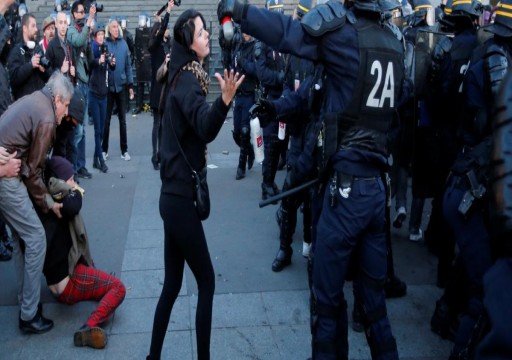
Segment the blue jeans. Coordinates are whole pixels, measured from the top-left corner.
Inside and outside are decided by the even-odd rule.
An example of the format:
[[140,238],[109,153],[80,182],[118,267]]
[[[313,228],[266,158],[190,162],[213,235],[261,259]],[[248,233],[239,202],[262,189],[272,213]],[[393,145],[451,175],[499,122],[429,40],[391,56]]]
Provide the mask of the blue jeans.
[[91,92],[90,91],[89,98],[89,110],[92,117],[93,118],[95,142],[94,157],[102,157],[102,143],[105,124],[106,119],[107,103],[107,96],[98,96]]
[[89,89],[88,85],[79,81],[77,84],[77,88],[81,91],[85,101],[84,116],[83,122],[78,124],[75,129],[74,138],[73,144],[76,150],[76,156],[74,162],[74,167],[76,173],[80,168],[85,168],[86,162],[86,151],[85,147],[86,143],[85,136],[85,128],[83,124],[86,124],[88,121],[88,97]]

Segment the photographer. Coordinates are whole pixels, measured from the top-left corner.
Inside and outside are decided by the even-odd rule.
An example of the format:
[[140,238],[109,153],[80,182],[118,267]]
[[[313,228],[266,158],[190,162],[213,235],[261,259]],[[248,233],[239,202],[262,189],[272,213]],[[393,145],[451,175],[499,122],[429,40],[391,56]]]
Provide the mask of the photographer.
[[0,0],[0,117],[12,101],[8,76],[6,68],[7,56],[10,49],[11,33],[9,30],[9,24],[4,16],[8,9],[14,2],[14,0]]
[[[157,81],[157,73],[158,69],[166,60],[166,56],[170,54],[171,50],[170,31],[168,27],[170,14],[174,5],[174,0],[169,0],[163,21],[159,21],[155,22],[152,29],[148,49],[151,56],[151,62],[152,74],[151,81],[150,104],[153,116],[152,143],[152,156],[151,161],[155,170],[159,170],[159,161],[158,154],[160,145],[161,131],[161,118],[159,110],[160,99],[162,90],[162,82]],[[157,17],[158,20],[161,18]]]
[[[89,15],[87,20],[85,20],[85,8],[82,2],[79,0],[72,3],[71,11],[74,21],[68,29],[66,37],[71,49],[71,62],[75,67],[76,75],[75,79],[76,85],[81,91],[85,99],[87,109],[89,87],[88,89],[90,66],[89,65],[93,58],[91,47],[89,40],[90,29],[93,23],[96,12],[96,7],[94,3],[89,6]],[[84,122],[77,124],[75,132],[74,145],[76,149],[76,157],[74,161],[75,172],[78,177],[87,178],[93,177],[86,168],[85,147],[85,125],[88,121],[88,111],[86,110],[84,114]]]
[[48,65],[47,59],[44,57],[42,48],[36,43],[38,31],[34,15],[28,13],[23,16],[21,21],[22,27],[22,42],[17,43],[10,51],[8,61],[9,77],[13,95],[15,100],[32,93],[43,88],[50,75],[46,68]]
[[109,51],[108,46],[104,43],[105,37],[105,30],[104,25],[98,24],[95,29],[94,34],[94,40],[92,44],[94,59],[90,64],[92,70],[89,83],[89,111],[93,119],[95,139],[95,145],[93,167],[98,169],[105,174],[108,170],[102,155],[102,148],[101,148],[106,117],[108,88],[107,80],[109,71],[114,71],[115,67],[115,59]]

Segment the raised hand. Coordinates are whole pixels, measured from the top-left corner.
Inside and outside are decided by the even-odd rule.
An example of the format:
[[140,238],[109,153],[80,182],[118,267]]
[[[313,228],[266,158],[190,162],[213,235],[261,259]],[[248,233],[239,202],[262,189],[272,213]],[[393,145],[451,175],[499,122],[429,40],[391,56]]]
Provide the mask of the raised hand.
[[215,73],[215,77],[218,79],[220,86],[222,94],[222,99],[228,107],[232,100],[235,95],[238,88],[245,78],[245,74],[239,77],[239,73],[235,73],[233,69],[228,73],[227,69],[224,69],[224,79],[219,73]]

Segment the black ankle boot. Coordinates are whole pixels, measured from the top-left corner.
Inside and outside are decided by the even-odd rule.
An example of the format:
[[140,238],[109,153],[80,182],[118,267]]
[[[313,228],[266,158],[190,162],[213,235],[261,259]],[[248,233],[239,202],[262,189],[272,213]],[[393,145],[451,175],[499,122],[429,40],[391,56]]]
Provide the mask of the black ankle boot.
[[102,158],[98,158],[99,162],[99,169],[101,172],[106,173],[108,171],[108,167],[107,166],[105,163],[105,162]]
[[93,163],[93,168],[100,169],[101,169],[100,158],[96,156],[94,156]]
[[290,248],[285,250],[280,248],[277,253],[275,258],[272,264],[272,271],[277,272],[278,272],[282,271],[285,267],[290,265],[291,263],[292,249]]
[[245,176],[245,169],[244,169],[239,166],[237,169],[236,176],[236,180],[239,180],[244,178]]

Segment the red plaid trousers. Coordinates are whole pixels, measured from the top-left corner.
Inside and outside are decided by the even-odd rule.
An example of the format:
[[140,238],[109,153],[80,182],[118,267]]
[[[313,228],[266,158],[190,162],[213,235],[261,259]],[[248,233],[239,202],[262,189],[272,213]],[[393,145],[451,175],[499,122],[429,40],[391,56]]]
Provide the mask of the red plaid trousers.
[[86,323],[86,326],[95,327],[107,320],[107,319],[123,301],[126,293],[125,287],[121,280],[102,271],[82,264],[77,264],[63,293],[59,296],[58,300],[63,303],[71,305],[81,301],[90,300],[99,301],[99,304],[89,317]]

